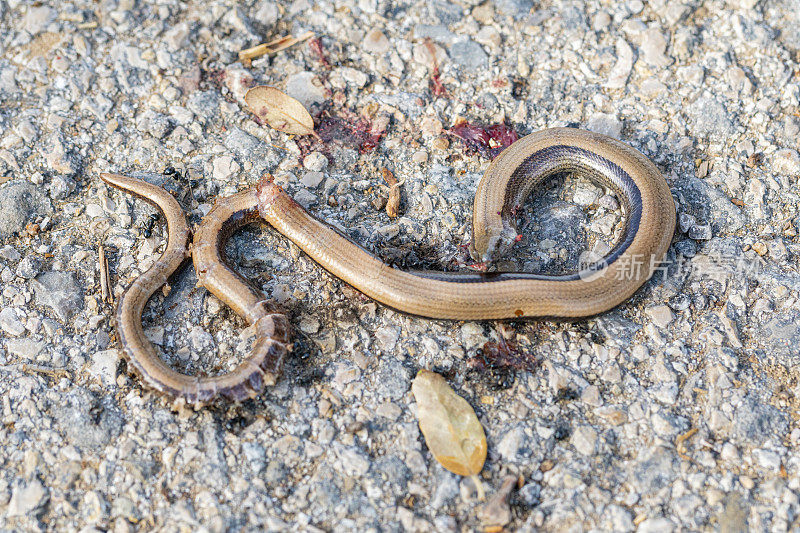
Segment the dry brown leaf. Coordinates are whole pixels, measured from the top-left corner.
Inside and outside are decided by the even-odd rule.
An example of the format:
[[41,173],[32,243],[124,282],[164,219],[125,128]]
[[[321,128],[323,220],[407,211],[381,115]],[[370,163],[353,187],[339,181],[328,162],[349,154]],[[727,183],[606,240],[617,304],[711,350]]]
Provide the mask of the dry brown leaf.
[[[487,454],[487,443],[484,431],[472,407],[451,388],[440,374],[423,369],[419,371],[412,384],[412,391],[417,402],[419,424],[427,445],[432,454],[447,470],[462,476],[475,476],[482,470]],[[476,485],[481,491],[476,476]]]
[[240,61],[248,61],[268,53],[274,53],[292,46],[309,38],[315,35],[311,30],[298,37],[285,36],[266,43],[263,43],[253,47],[239,51],[239,57]]
[[297,100],[273,87],[265,86],[257,86],[249,90],[245,95],[245,101],[252,112],[260,119],[271,127],[286,133],[298,135],[315,135],[313,119],[304,106]]

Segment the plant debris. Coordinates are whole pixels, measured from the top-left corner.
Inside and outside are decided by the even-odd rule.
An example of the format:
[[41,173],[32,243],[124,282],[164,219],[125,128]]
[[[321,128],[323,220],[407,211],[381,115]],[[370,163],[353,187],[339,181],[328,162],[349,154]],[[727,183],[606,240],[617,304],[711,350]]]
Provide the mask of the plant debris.
[[273,87],[265,86],[258,86],[246,91],[245,101],[250,109],[258,118],[262,122],[277,130],[290,134],[301,135],[316,135],[314,131],[314,121],[304,106],[297,100]]
[[[324,144],[337,143],[355,149],[360,153],[365,153],[374,149],[379,143],[388,125],[388,117],[378,116],[371,120],[344,108],[337,110],[337,115],[332,115],[330,110],[324,110],[317,117],[316,139]],[[314,146],[311,139],[299,142],[300,147],[303,154],[320,148]]]
[[283,50],[312,37],[314,34],[311,30],[298,37],[286,36],[243,50],[239,51],[239,60],[244,63],[266,54],[273,53]]
[[504,123],[488,126],[484,126],[470,123],[464,120],[460,120],[451,128],[447,132],[460,139],[466,147],[469,152],[477,152],[484,156],[492,159],[498,155],[506,148],[520,138],[517,132],[510,126]]
[[419,424],[427,445],[436,460],[446,469],[461,476],[471,476],[476,485],[480,498],[483,499],[483,489],[477,475],[483,467],[487,453],[487,444],[484,431],[472,407],[450,387],[441,375],[422,368],[412,383],[412,391],[416,399]]
[[308,45],[311,49],[317,56],[322,65],[326,69],[330,69],[331,65],[328,60],[323,46],[320,39],[318,37],[314,37],[309,41]]
[[475,356],[467,360],[468,367],[473,371],[489,374],[492,379],[492,385],[498,389],[506,389],[511,387],[514,383],[517,371],[533,371],[538,365],[538,361],[530,355],[522,351],[516,341],[507,339],[501,330],[498,341],[487,341],[482,348],[477,351]]
[[437,59],[436,50],[430,38],[426,39],[424,44],[431,56],[432,60],[432,68],[431,77],[429,83],[429,87],[433,96],[438,97],[443,97],[447,98],[449,96],[446,89],[441,80],[440,73],[440,66]]
[[486,531],[501,531],[506,524],[510,523],[513,518],[509,504],[509,497],[517,484],[518,478],[514,476],[506,476],[503,480],[501,487],[494,496],[479,509],[478,516]]
[[399,214],[399,206],[401,198],[400,189],[402,182],[398,182],[391,171],[387,168],[383,167],[381,170],[383,178],[389,187],[388,199],[385,207],[387,215],[391,218],[396,218]]

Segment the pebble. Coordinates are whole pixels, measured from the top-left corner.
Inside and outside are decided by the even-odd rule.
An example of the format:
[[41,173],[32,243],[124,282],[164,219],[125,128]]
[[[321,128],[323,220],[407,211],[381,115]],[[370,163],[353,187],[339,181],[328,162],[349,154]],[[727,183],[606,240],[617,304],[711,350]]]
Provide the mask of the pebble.
[[367,34],[362,42],[362,47],[366,52],[376,54],[383,54],[387,52],[391,49],[391,45],[384,33],[377,29],[374,29]]
[[641,48],[643,60],[651,66],[660,68],[665,67],[671,63],[671,60],[665,53],[667,45],[667,40],[664,35],[658,28],[654,27],[644,31]]
[[617,119],[613,114],[596,113],[591,116],[587,122],[586,127],[588,130],[619,139],[622,131],[622,122]]
[[467,38],[456,41],[452,44],[449,49],[450,58],[454,64],[467,69],[473,69],[484,68],[488,63],[488,57],[481,46],[473,40]]
[[10,239],[12,235],[16,234],[24,230],[27,223],[33,219],[34,215],[44,216],[52,213],[52,208],[49,200],[32,183],[16,180],[0,186],[0,240]]
[[235,174],[241,170],[241,166],[231,155],[223,155],[215,158],[213,162],[213,169],[212,174],[215,180],[227,181]]
[[32,35],[36,35],[42,32],[55,20],[57,13],[54,9],[48,6],[32,6],[27,9],[27,12],[22,22],[22,27]]
[[7,340],[6,347],[9,353],[17,357],[30,361],[36,360],[36,359],[45,347],[45,341],[37,341],[30,338]]
[[530,452],[530,439],[526,434],[522,426],[516,426],[506,431],[502,436],[496,448],[497,453],[502,457],[505,462],[510,463],[516,463],[523,460]]
[[671,309],[666,305],[660,305],[648,308],[645,311],[655,325],[662,329],[667,327],[674,319],[674,315]]
[[687,111],[694,124],[694,130],[699,135],[707,136],[714,135],[725,135],[729,133],[733,126],[733,122],[730,117],[728,112],[723,104],[713,97],[704,95],[688,106]]
[[38,513],[42,511],[42,507],[46,504],[49,498],[49,490],[37,478],[30,481],[17,485],[14,489],[6,511],[7,517],[13,517],[28,516],[34,519]]
[[324,179],[324,173],[317,171],[309,171],[311,172],[306,172],[300,180],[301,183],[306,187],[310,188],[314,188],[320,185]]
[[662,517],[658,517],[654,518],[648,518],[640,523],[636,530],[639,533],[670,533],[675,531],[675,524],[669,519]]
[[92,365],[89,370],[92,376],[96,377],[105,385],[112,385],[116,384],[117,369],[120,358],[119,350],[115,349],[96,352],[92,357]]
[[589,426],[580,426],[573,431],[570,441],[578,452],[584,455],[593,455],[595,451],[597,439],[597,434],[596,430]]
[[422,44],[416,44],[413,49],[413,57],[414,61],[425,66],[431,70],[435,67],[441,68],[448,58],[447,52],[442,47],[437,44],[429,43],[428,45]]
[[303,160],[303,167],[308,170],[314,172],[320,172],[325,169],[328,165],[328,160],[325,155],[320,152],[312,152],[306,156]]
[[604,84],[606,88],[613,89],[620,89],[626,86],[628,78],[633,67],[634,59],[634,53],[632,47],[621,37],[617,39],[616,45],[617,59],[615,64],[609,72],[607,80]]
[[31,286],[35,293],[38,305],[50,307],[61,322],[66,324],[83,306],[82,291],[72,272],[49,271],[39,275],[30,281]]
[[772,156],[771,160],[773,169],[778,172],[795,177],[800,177],[800,155],[797,150],[789,149],[782,149],[776,151]]
[[56,175],[51,180],[49,187],[49,195],[54,200],[63,200],[69,197],[76,189],[76,183],[72,178],[58,175]]
[[313,105],[323,103],[328,99],[323,85],[315,73],[308,71],[303,71],[289,76],[286,80],[286,93],[299,101],[304,107],[309,108]]
[[5,332],[10,335],[17,337],[21,335],[25,332],[25,325],[20,321],[16,311],[10,306],[0,310],[0,328]]

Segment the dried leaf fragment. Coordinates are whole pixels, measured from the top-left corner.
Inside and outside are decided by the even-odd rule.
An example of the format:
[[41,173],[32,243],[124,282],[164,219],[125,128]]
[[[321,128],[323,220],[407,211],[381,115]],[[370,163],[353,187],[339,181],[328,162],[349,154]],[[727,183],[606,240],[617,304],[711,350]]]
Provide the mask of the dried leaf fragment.
[[288,36],[281,37],[272,41],[265,43],[246,49],[239,51],[239,61],[247,61],[269,53],[274,53],[292,46],[309,38],[314,35],[311,30],[298,37]]
[[387,168],[383,167],[381,170],[383,177],[389,187],[388,199],[386,205],[386,213],[391,218],[396,218],[399,214],[399,207],[401,198],[400,187],[403,182],[398,182],[391,171]]
[[464,476],[475,476],[482,470],[487,454],[487,443],[484,431],[472,407],[451,388],[440,374],[422,369],[412,383],[412,391],[417,402],[419,424],[429,450],[442,466],[453,473]]
[[298,135],[315,135],[313,119],[304,106],[297,100],[273,87],[265,86],[259,86],[249,89],[245,95],[245,102],[253,113],[264,123],[275,129],[286,133]]
[[505,476],[501,487],[495,495],[485,504],[479,509],[478,514],[479,518],[485,529],[496,528],[500,530],[512,520],[512,516],[508,500],[511,493],[514,489],[517,482],[517,478],[513,476]]

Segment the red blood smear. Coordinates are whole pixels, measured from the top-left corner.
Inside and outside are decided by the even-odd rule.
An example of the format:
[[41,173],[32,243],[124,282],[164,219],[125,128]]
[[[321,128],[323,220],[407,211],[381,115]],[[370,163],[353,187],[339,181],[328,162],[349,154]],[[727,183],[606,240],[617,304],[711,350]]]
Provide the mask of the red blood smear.
[[495,157],[514,142],[520,138],[514,129],[505,124],[497,124],[489,126],[482,126],[465,122],[452,127],[450,132],[462,140],[466,146],[468,150],[478,152],[485,156]]

